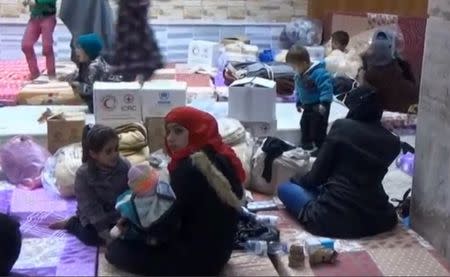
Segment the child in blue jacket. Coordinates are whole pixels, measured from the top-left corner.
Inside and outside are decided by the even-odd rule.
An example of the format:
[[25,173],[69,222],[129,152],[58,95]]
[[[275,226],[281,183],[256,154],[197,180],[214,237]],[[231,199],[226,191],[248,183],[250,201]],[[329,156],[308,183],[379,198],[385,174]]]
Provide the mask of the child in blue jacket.
[[319,149],[322,145],[326,136],[331,103],[333,99],[333,88],[332,79],[323,62],[313,63],[311,62],[309,53],[304,46],[294,45],[287,54],[286,58],[286,62],[292,66],[298,73],[295,77],[296,102],[297,110],[303,112],[300,123],[301,129],[301,147],[306,150],[314,150],[314,145]]

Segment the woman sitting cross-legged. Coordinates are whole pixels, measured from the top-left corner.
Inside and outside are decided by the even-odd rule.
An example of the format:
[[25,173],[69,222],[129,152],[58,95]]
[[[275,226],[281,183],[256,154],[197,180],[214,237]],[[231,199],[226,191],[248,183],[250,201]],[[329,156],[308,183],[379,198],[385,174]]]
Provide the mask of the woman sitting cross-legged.
[[346,98],[345,103],[349,109],[347,117],[336,121],[333,125],[326,139],[310,172],[303,176],[294,176],[289,183],[281,185],[278,190],[279,197],[289,212],[296,216],[305,229],[315,235],[339,238],[357,238],[374,235],[388,231],[397,225],[397,216],[382,186],[382,181],[391,164],[400,152],[400,142],[398,137],[388,131],[381,125],[380,120],[383,112],[376,93],[372,87],[364,85],[354,90],[350,91]]
[[223,142],[219,134],[217,121],[209,114],[190,107],[180,107],[172,110],[165,118],[166,132],[166,146],[171,159],[168,167],[170,175],[170,184],[176,197],[174,204],[165,214],[147,229],[148,236],[157,239],[158,244],[148,243],[148,239],[143,241],[117,239],[107,246],[106,259],[112,264],[121,269],[135,274],[152,275],[218,275],[231,256],[236,232],[243,194],[242,184],[245,179],[245,173],[241,163],[232,149]]

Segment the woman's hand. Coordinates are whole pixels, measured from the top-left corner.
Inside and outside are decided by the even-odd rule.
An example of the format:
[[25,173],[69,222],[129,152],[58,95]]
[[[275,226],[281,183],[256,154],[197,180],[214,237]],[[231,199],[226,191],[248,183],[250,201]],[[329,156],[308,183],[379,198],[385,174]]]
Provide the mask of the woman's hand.
[[77,81],[74,81],[70,82],[70,85],[74,88],[78,88],[80,85],[81,84]]
[[122,217],[117,221],[117,225],[122,228],[127,228],[128,220],[126,218]]

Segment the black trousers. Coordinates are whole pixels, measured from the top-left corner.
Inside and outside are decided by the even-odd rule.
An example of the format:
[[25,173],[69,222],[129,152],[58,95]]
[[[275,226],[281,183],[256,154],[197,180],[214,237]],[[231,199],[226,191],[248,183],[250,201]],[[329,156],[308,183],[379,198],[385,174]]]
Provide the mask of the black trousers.
[[149,246],[141,241],[135,240],[126,240],[116,239],[107,245],[107,250],[105,254],[106,260],[113,265],[121,270],[135,274],[147,276],[218,276],[231,255],[231,250],[225,261],[218,257],[223,256],[219,253],[214,255],[216,256],[206,263],[200,258],[198,258],[195,252],[191,252],[187,253],[183,248],[182,243],[174,242],[166,245],[154,246]]
[[73,217],[71,218],[70,218],[66,226],[66,230],[71,234],[75,236],[82,242],[86,245],[89,246],[98,246],[102,244],[103,244],[103,240],[99,237],[97,230],[95,229],[93,225],[91,225],[83,226],[80,221],[78,217]]
[[313,144],[315,144],[317,148],[321,147],[326,137],[331,103],[324,103],[322,104],[326,109],[325,113],[321,114],[319,111],[319,104],[303,105],[303,111],[300,123],[301,129],[301,146],[306,150],[310,150],[313,148]]

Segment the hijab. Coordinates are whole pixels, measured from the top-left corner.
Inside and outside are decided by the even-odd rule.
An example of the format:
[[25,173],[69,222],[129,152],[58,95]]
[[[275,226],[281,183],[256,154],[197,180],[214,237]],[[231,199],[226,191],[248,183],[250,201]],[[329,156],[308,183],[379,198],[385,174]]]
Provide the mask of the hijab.
[[210,114],[191,107],[178,107],[171,110],[165,117],[165,124],[174,123],[181,125],[189,131],[189,139],[188,146],[173,153],[167,146],[167,139],[166,142],[166,147],[171,160],[168,166],[169,171],[173,171],[181,160],[196,152],[200,151],[206,147],[211,147],[217,153],[227,158],[231,164],[237,177],[242,184],[245,180],[245,172],[241,162],[232,148],[224,143],[222,138],[218,130],[218,124],[215,118]]
[[377,94],[374,88],[368,85],[363,85],[349,92],[346,98],[344,104],[348,107],[349,111],[346,118],[369,123],[380,121],[383,113],[383,110],[381,105]]

